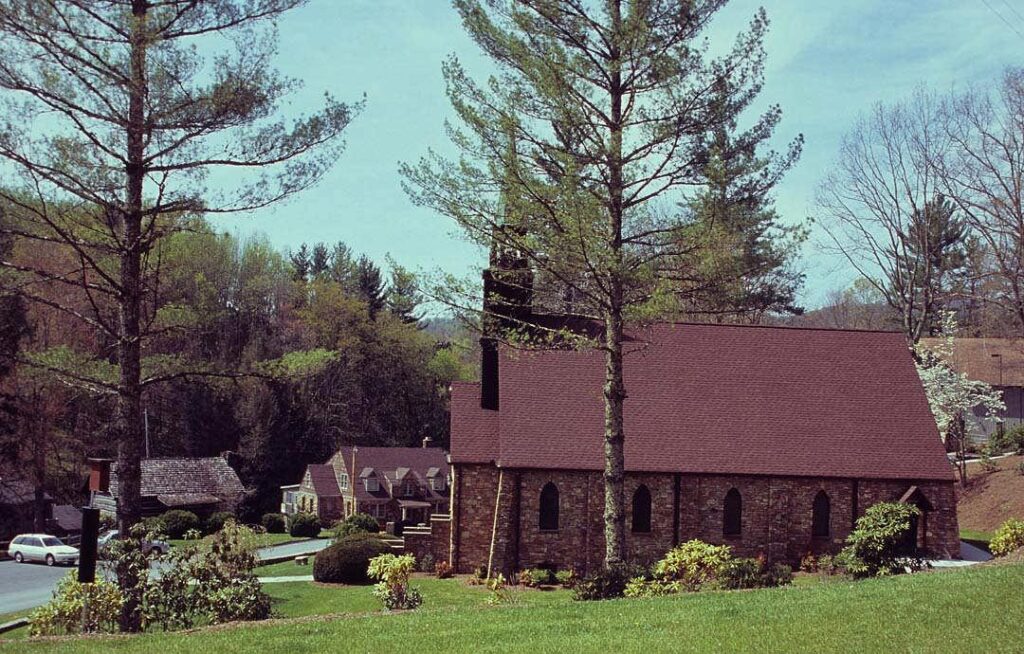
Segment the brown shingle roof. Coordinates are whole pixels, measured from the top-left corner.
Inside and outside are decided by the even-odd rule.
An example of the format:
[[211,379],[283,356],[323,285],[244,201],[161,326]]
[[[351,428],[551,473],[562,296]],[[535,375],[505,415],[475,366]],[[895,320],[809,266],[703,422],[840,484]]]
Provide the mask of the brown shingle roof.
[[[244,488],[236,473],[221,456],[206,458],[160,458],[142,459],[141,464],[141,496],[176,495],[212,495],[221,498],[235,498],[244,493]],[[116,497],[118,492],[118,479],[115,465],[110,478],[110,494]]]
[[318,497],[339,497],[341,494],[334,467],[329,464],[309,464],[307,468],[314,491]]
[[[1024,387],[1024,339],[974,338],[956,338],[954,342],[951,366],[956,370],[966,375],[970,379],[998,386]],[[920,341],[925,346],[934,347],[940,344],[940,338],[925,338]]]
[[[420,479],[426,478],[427,469],[436,468],[446,477],[449,469],[446,452],[439,448],[395,447],[381,447],[359,446],[355,456],[355,466],[361,471],[360,478],[352,481],[356,497],[360,499],[385,499],[389,497],[384,480],[394,478],[401,468],[415,474]],[[339,449],[328,463],[336,469],[342,469],[352,473],[352,447],[346,446]],[[368,469],[370,475],[377,477],[380,483],[378,492],[367,492],[361,477]],[[425,484],[423,490],[428,498],[447,499],[447,493],[433,491]]]
[[[909,352],[899,333],[718,325],[664,324],[636,332],[625,358],[625,450],[627,470],[704,473],[952,480],[952,473]],[[480,410],[478,385],[454,385],[452,404],[452,461],[485,462],[492,460],[505,467],[602,470],[604,354],[596,351],[514,352],[504,348],[500,368],[501,411]]]

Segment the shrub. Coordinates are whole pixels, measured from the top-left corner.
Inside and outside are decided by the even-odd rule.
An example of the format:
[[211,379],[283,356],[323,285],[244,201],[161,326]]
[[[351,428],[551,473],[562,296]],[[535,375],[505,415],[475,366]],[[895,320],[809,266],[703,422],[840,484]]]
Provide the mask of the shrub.
[[205,534],[212,534],[221,530],[227,521],[237,521],[234,514],[226,511],[212,513],[206,520],[204,524]]
[[422,604],[422,597],[417,589],[409,587],[409,579],[416,562],[412,555],[397,556],[389,553],[374,557],[369,564],[368,573],[371,578],[378,580],[373,593],[383,604],[386,610],[414,609]]
[[809,573],[818,571],[819,561],[812,552],[808,552],[800,561],[800,570]]
[[699,590],[704,583],[714,580],[724,566],[731,558],[731,547],[723,545],[712,545],[699,540],[691,540],[670,550],[662,560],[657,563],[654,569],[654,577],[668,582],[679,581],[684,590],[693,591]]
[[1014,518],[1010,518],[999,527],[995,533],[990,543],[990,550],[994,556],[1004,556],[1024,546],[1024,520]]
[[290,535],[294,537],[308,537],[310,538],[318,536],[321,530],[321,524],[319,519],[316,515],[308,513],[299,513],[292,516],[290,527]]
[[242,620],[257,620],[269,617],[271,610],[270,598],[263,591],[254,571],[258,561],[255,544],[256,536],[252,529],[229,520],[221,530],[207,539],[202,545],[189,545],[172,551],[170,564],[161,574],[147,579],[142,598],[143,616],[145,625],[159,625],[165,630],[188,628],[205,623],[213,624]]
[[376,519],[369,515],[364,513],[355,513],[350,516],[336,525],[333,531],[333,538],[337,540],[356,533],[378,533],[381,529]]
[[265,513],[261,519],[261,524],[267,533],[286,533],[286,524],[285,515],[278,513]]
[[990,451],[996,453],[1003,453],[1007,452],[1024,453],[1024,426],[1019,425],[1009,430],[998,431],[990,437],[988,443]]
[[919,562],[907,557],[902,548],[905,535],[911,527],[913,517],[919,515],[921,510],[910,504],[888,502],[876,504],[868,508],[864,515],[857,519],[856,528],[847,538],[847,545],[837,558],[839,565],[856,578],[879,576],[898,573],[906,566],[915,567],[919,566]]
[[454,573],[452,566],[447,561],[437,561],[434,567],[434,572],[437,579],[445,579],[453,577]]
[[780,563],[769,565],[762,558],[736,558],[724,564],[718,576],[717,583],[718,587],[729,590],[774,587],[791,584],[793,578],[792,569],[787,565]]
[[572,588],[576,582],[576,576],[574,570],[561,570],[555,573],[555,579],[558,584],[565,588]]
[[[151,516],[141,520],[141,524],[146,531],[153,534],[166,534],[163,518],[162,516]],[[117,528],[116,520],[111,528],[112,529]]]
[[199,519],[194,512],[182,510],[172,510],[163,514],[160,519],[162,526],[162,532],[172,539],[181,539],[188,530],[199,529],[200,525]]
[[356,534],[340,540],[318,553],[314,559],[313,577],[317,582],[332,583],[363,584],[369,583],[368,570],[370,560],[380,555],[390,553],[390,547],[378,538],[373,536]]
[[[107,633],[117,631],[118,621],[124,597],[115,584],[100,580],[92,584],[82,584],[78,582],[76,571],[70,571],[59,583],[52,600],[47,604],[34,610],[29,617],[31,636],[63,635],[85,633]],[[87,602],[88,608],[87,613],[83,614],[83,608]]]
[[487,580],[487,567],[482,565],[476,567],[468,581],[469,585],[479,585],[484,584]]
[[519,580],[520,584],[530,587],[537,587],[551,583],[553,580],[553,576],[550,570],[539,568],[522,570],[519,575]]
[[646,574],[642,568],[625,564],[619,564],[580,579],[573,587],[573,599],[579,601],[588,601],[601,600],[622,597],[628,584],[637,579],[646,579]]
[[499,605],[506,604],[511,605],[518,604],[520,600],[519,592],[516,586],[509,584],[503,575],[500,573],[486,582],[490,593],[486,601],[489,605]]
[[434,557],[430,553],[426,553],[421,559],[417,560],[416,569],[421,572],[434,572],[436,565]]
[[182,535],[182,539],[191,541],[194,540],[200,540],[203,534],[197,529],[189,529]]

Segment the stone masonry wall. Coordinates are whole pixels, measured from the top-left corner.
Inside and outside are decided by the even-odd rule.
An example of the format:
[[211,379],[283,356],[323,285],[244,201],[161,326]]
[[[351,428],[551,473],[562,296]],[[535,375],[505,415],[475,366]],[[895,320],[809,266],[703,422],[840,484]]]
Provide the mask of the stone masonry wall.
[[[818,554],[838,551],[854,524],[854,490],[858,517],[873,503],[896,500],[915,482],[727,475],[685,475],[647,473],[626,475],[627,547],[629,559],[646,563],[659,559],[673,544],[696,538],[712,543],[730,545],[738,556],[760,556],[795,563],[808,552]],[[458,572],[470,572],[479,565],[498,573],[544,565],[588,571],[600,566],[604,553],[602,476],[596,471],[504,470],[482,465],[456,465],[452,525],[452,561]],[[953,482],[926,482],[916,484],[934,508],[920,524],[919,544],[938,556],[955,556],[960,554]],[[550,481],[558,487],[560,504],[559,527],[555,532],[539,530],[539,500],[541,488]],[[638,486],[645,483],[652,497],[651,533],[632,533],[632,496]],[[723,536],[723,501],[730,488],[737,488],[742,498],[741,534],[734,537]],[[812,537],[812,505],[817,492],[825,490],[830,502],[829,536],[821,539]],[[678,515],[673,513],[676,478],[679,486]]]

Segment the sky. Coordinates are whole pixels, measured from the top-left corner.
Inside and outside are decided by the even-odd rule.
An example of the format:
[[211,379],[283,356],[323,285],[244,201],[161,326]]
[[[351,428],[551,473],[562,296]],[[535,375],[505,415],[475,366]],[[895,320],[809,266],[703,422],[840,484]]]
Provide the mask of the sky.
[[[216,227],[245,236],[261,234],[283,250],[303,243],[343,241],[383,265],[388,255],[413,271],[442,270],[463,275],[479,268],[485,254],[460,237],[450,219],[412,204],[400,186],[399,161],[415,162],[430,149],[450,154],[443,121],[451,116],[441,73],[441,62],[452,53],[480,80],[491,70],[488,63],[462,28],[457,14],[446,0],[314,0],[279,21],[280,45],[277,67],[305,84],[286,110],[297,112],[314,107],[325,91],[344,101],[366,100],[366,107],[345,131],[346,150],[319,185],[277,207],[248,216],[217,220]],[[766,41],[767,61],[761,105],[781,104],[784,116],[772,146],[780,150],[799,133],[806,138],[803,156],[776,190],[776,206],[785,223],[799,223],[814,215],[814,190],[836,157],[843,134],[875,103],[900,101],[921,85],[941,92],[979,83],[995,83],[1006,66],[1024,64],[1024,0],[734,0],[716,16],[707,34],[713,50],[727,47],[761,5],[766,9],[772,26]],[[855,277],[849,267],[820,251],[821,234],[813,231],[798,264],[808,279],[801,300],[806,307],[820,306],[829,290],[848,286]]]

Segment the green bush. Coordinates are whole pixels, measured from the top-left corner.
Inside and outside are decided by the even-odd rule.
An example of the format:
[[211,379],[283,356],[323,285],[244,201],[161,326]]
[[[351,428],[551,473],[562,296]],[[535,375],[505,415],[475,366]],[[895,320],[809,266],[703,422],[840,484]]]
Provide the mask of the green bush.
[[[155,534],[166,534],[163,518],[162,516],[152,516],[140,520],[143,527],[147,532]],[[115,520],[114,525],[111,529],[117,528],[117,524]]]
[[558,584],[565,588],[572,588],[576,582],[576,576],[574,570],[561,570],[555,573],[555,579]]
[[669,582],[679,582],[684,590],[693,591],[699,590],[703,584],[713,581],[732,557],[730,547],[725,545],[714,545],[698,540],[691,540],[670,550],[663,559],[656,564],[654,570],[654,578]]
[[990,550],[994,556],[1004,556],[1024,546],[1024,520],[1014,518],[1010,518],[999,527],[995,533],[990,543]]
[[279,513],[265,513],[261,519],[261,523],[267,533],[286,533],[286,520],[284,515]]
[[338,541],[317,554],[314,561],[313,572],[314,580],[324,583],[369,584],[368,569],[370,560],[377,556],[391,552],[390,547],[379,538],[366,534],[354,534]]
[[633,579],[646,579],[646,572],[642,567],[626,564],[619,564],[587,576],[577,581],[573,588],[573,599],[579,601],[590,601],[616,598],[624,595],[627,586]]
[[221,530],[227,521],[233,521],[238,522],[234,514],[226,511],[212,513],[206,520],[204,524],[204,532],[207,534],[212,534]]
[[290,526],[290,535],[294,537],[314,537],[318,536],[321,530],[321,524],[319,519],[316,515],[308,513],[299,513],[292,516]]
[[543,568],[525,569],[519,573],[519,580],[520,584],[530,587],[537,587],[552,583],[553,576],[551,571]]
[[187,531],[200,528],[200,522],[195,513],[183,510],[172,510],[163,514],[160,518],[160,522],[162,525],[162,532],[172,539],[181,539]]
[[990,437],[988,443],[990,451],[994,453],[1002,453],[1007,452],[1024,453],[1024,425],[1019,425],[1011,429],[1000,432],[998,431]]
[[374,557],[369,563],[368,574],[371,578],[378,580],[373,593],[382,603],[386,610],[413,610],[422,604],[422,597],[418,590],[409,586],[409,579],[416,563],[415,558],[411,555],[398,556],[389,553]]
[[168,565],[161,575],[149,577],[146,581],[142,597],[143,621],[146,626],[158,625],[165,631],[189,628],[203,624],[214,624],[243,620],[259,620],[269,617],[271,610],[270,598],[262,589],[254,571],[258,562],[255,545],[256,533],[247,527],[230,520],[223,528],[200,544],[182,546],[173,550]]
[[[115,584],[100,580],[92,584],[82,584],[78,582],[76,571],[70,571],[59,583],[52,600],[47,604],[34,610],[29,617],[31,636],[42,636],[65,635],[84,633],[108,633],[117,631],[119,617],[124,598]],[[88,603],[88,612],[83,615],[83,606]]]
[[361,513],[355,513],[336,525],[333,531],[333,538],[337,540],[356,533],[378,533],[381,529],[376,519],[367,514]]
[[874,504],[857,520],[855,530],[846,538],[847,545],[837,556],[837,563],[855,578],[873,577],[899,573],[906,567],[916,568],[920,565],[919,561],[907,555],[903,550],[904,537],[912,525],[913,518],[921,513],[914,505],[892,502]]
[[793,575],[792,570],[788,565],[777,563],[769,565],[762,559],[748,558],[737,558],[731,560],[724,565],[718,575],[717,586],[726,590],[763,588],[787,585],[792,582]]

